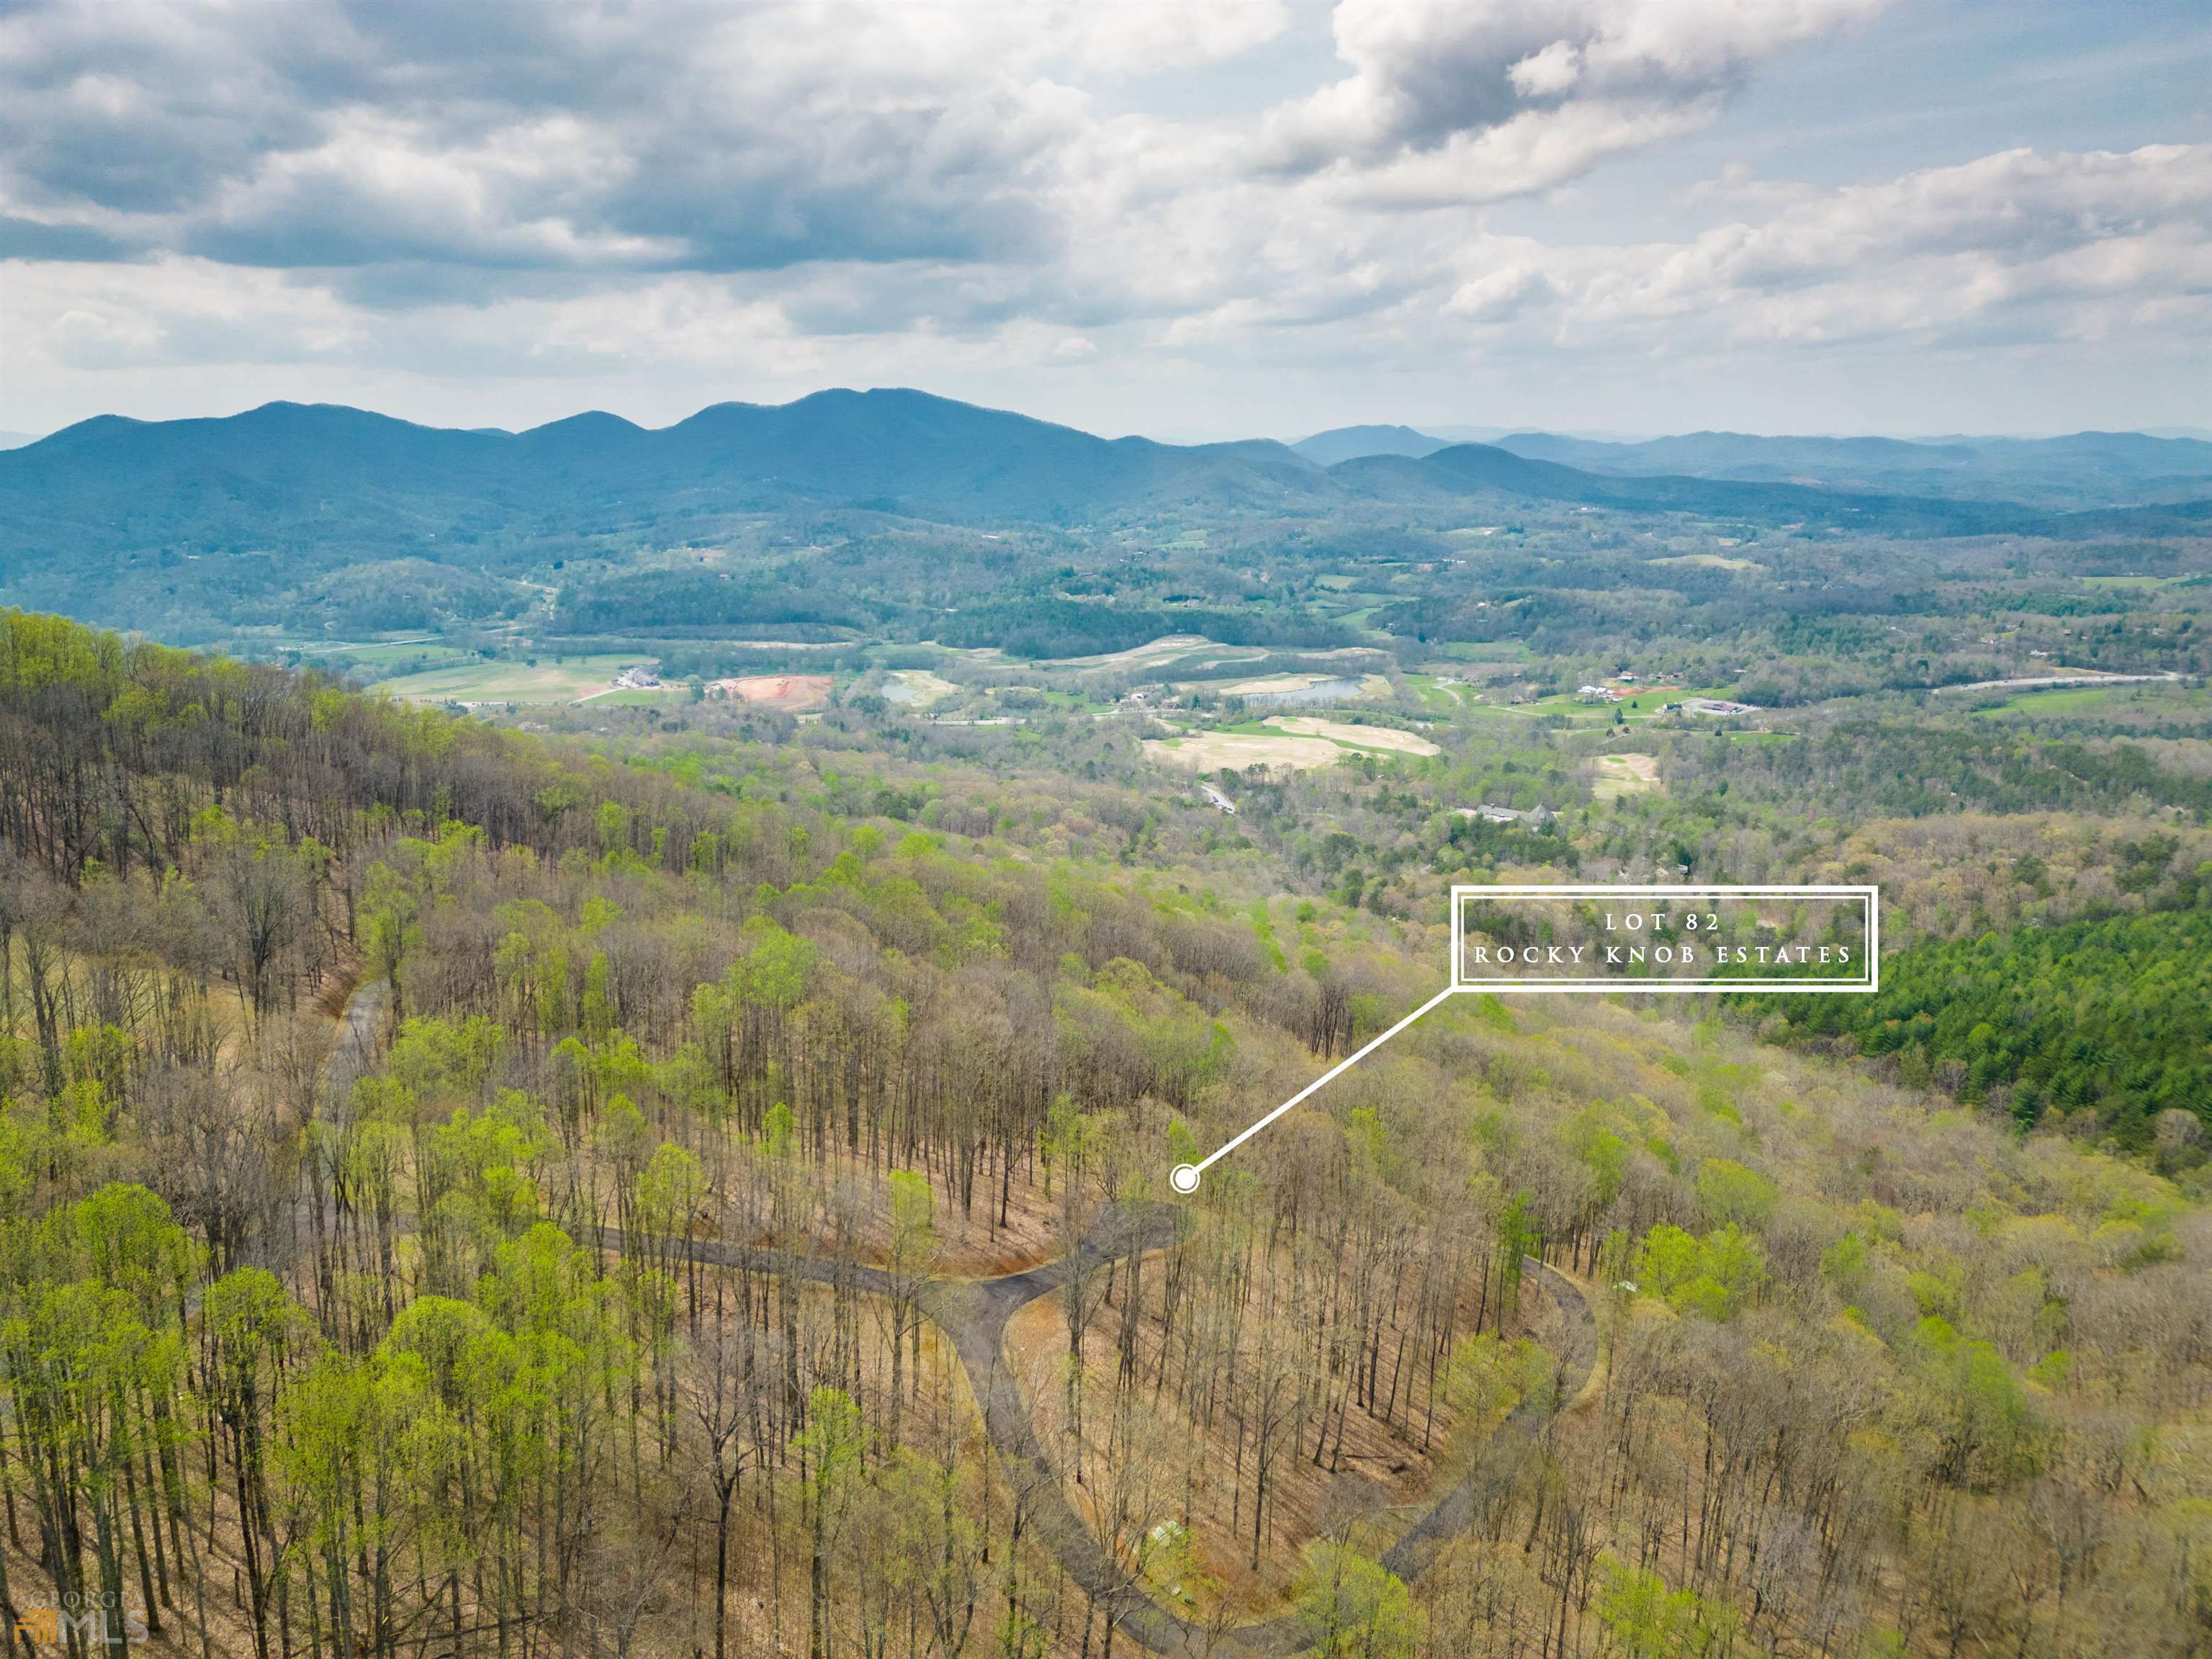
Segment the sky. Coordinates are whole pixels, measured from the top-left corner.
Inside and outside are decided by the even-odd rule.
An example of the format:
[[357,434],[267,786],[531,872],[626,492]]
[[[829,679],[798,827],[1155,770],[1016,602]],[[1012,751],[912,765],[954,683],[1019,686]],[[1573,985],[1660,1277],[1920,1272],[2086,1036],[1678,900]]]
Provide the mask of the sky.
[[0,429],[39,434],[101,412],[156,418],[228,414],[276,398],[351,404],[436,425],[522,428],[593,407],[661,426],[719,401],[781,402],[829,386],[908,386],[1119,435],[1290,438],[1356,422],[1603,432],[2035,433],[2212,426],[2212,13],[2197,2],[2019,5],[1923,0],[1601,0],[805,7],[654,3],[0,3]]

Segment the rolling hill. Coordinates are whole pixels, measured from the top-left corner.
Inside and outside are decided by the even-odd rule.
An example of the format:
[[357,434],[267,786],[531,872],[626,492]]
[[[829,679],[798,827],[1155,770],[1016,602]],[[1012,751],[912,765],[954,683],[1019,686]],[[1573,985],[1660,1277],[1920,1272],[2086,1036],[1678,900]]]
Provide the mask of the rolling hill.
[[1951,437],[1917,441],[1878,437],[1764,436],[1723,432],[1699,432],[1633,443],[1601,442],[1542,433],[1516,434],[1498,440],[1498,446],[1525,458],[1603,473],[1632,476],[1671,475],[1778,483],[1882,493],[2014,501],[2054,508],[2104,508],[2196,500],[2212,488],[2212,442],[2142,434],[2087,431],[2049,439]]
[[2034,515],[2014,505],[1692,477],[1607,475],[1521,455],[1496,445],[1455,445],[1419,459],[1376,455],[1347,461],[1331,470],[1331,477],[1351,490],[1379,499],[1442,501],[1480,496],[1559,502],[1624,512],[1682,514],[1769,525],[1820,524],[1884,533],[1937,536],[1984,533],[2021,526]]
[[1449,446],[1453,441],[1401,425],[1357,425],[1321,432],[1290,446],[1296,453],[1320,465],[1328,465],[1372,455],[1401,455],[1419,459]]
[[863,506],[921,517],[1045,520],[1143,507],[1275,505],[1330,493],[1322,471],[1272,441],[1176,447],[1136,437],[1111,441],[1024,416],[904,391],[828,391],[781,406],[722,403],[665,429],[649,430],[601,411],[581,414],[517,434],[429,428],[342,406],[273,404],[228,418],[152,422],[99,416],[0,458],[0,548],[17,558],[75,544],[114,550],[194,540],[262,542],[316,527],[386,541],[429,540],[493,514],[541,520],[652,498],[682,506],[761,510],[809,504]]
[[[344,406],[273,404],[230,417],[152,422],[103,416],[0,455],[0,601],[57,608],[188,641],[252,623],[286,626],[331,581],[352,584],[336,626],[414,627],[438,615],[492,615],[522,595],[469,584],[690,546],[718,546],[743,527],[776,520],[788,544],[807,546],[823,513],[853,524],[1129,530],[1194,520],[1224,523],[1541,504],[1778,527],[1936,537],[2023,530],[2053,536],[2197,532],[2203,515],[2173,490],[2089,501],[2070,519],[2039,489],[2018,501],[1989,498],[1985,468],[1973,489],[1872,487],[1899,476],[1935,478],[1960,455],[1999,453],[1986,443],[1911,446],[1885,440],[1753,440],[1712,434],[1632,446],[1534,438],[1443,445],[1408,428],[1348,428],[1306,441],[1305,453],[1268,441],[1176,447],[1138,437],[1108,440],[1067,427],[907,390],[831,390],[781,405],[721,403],[658,431],[593,411],[520,432],[433,428]],[[2170,480],[2212,446],[2122,434],[2083,434],[2065,453]],[[1808,444],[1857,465],[1848,484],[1765,475],[1811,464]],[[382,572],[424,600],[363,609]],[[2001,451],[2006,465],[2047,453],[2028,446]],[[438,597],[441,569],[466,593]]]
[[[1492,493],[1611,507],[1789,520],[1820,517],[1929,533],[1985,528],[2005,514],[1878,492],[1591,468],[1488,444],[1439,445],[1400,428],[1400,453],[1368,453],[1327,465],[1272,441],[1176,447],[1134,437],[1108,441],[1070,428],[905,390],[836,391],[779,405],[719,404],[669,428],[651,431],[604,412],[581,414],[518,434],[425,427],[347,407],[274,404],[228,418],[153,422],[98,416],[0,457],[0,553],[16,571],[84,556],[292,550],[496,563],[506,544],[524,540],[535,557],[548,539],[617,522],[638,527],[649,541],[661,516],[843,506],[939,520],[1076,523],[1139,513],[1292,511],[1377,497],[1413,501]],[[1337,433],[1307,441],[1322,454],[1358,444]]]

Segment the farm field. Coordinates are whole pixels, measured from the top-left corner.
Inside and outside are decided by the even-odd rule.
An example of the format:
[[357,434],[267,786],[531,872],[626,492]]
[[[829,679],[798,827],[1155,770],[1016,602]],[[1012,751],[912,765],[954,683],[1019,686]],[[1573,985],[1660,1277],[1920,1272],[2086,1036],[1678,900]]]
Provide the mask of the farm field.
[[1204,771],[1244,769],[1255,765],[1304,770],[1329,766],[1349,755],[1425,757],[1441,753],[1436,744],[1395,727],[1358,725],[1308,716],[1275,715],[1233,727],[1186,734],[1178,738],[1147,740],[1143,746],[1148,757],[1175,766]]
[[1546,715],[1559,717],[1578,725],[1602,726],[1613,724],[1616,710],[1631,721],[1655,719],[1659,712],[1656,704],[1649,710],[1630,708],[1626,704],[1585,703],[1571,692],[1553,695],[1523,703],[1485,702],[1470,705],[1472,712],[1512,720],[1526,720]]
[[1348,747],[1431,757],[1442,752],[1437,744],[1417,735],[1392,727],[1354,724],[1308,716],[1273,716],[1266,724],[1296,735],[1323,738]]
[[1618,754],[1598,757],[1594,764],[1595,774],[1591,793],[1600,800],[1610,800],[1626,795],[1660,790],[1657,758],[1645,754]]
[[398,665],[425,659],[424,666],[445,665],[439,659],[464,659],[475,653],[434,635],[412,635],[398,640],[363,641],[300,641],[299,648],[310,654],[342,653],[351,662],[365,669],[391,668]]
[[2201,717],[2212,705],[2212,691],[2165,683],[2135,683],[2112,685],[2078,685],[2016,691],[2000,703],[1973,710],[1974,717],[1984,719],[2021,714],[2044,715],[2091,711],[2112,712],[2130,709],[2153,714]]
[[1686,566],[1723,569],[1739,572],[1760,569],[1757,562],[1744,558],[1705,552],[1651,558],[1648,562],[1656,566]]
[[372,689],[402,701],[440,703],[571,703],[597,693],[611,691],[611,680],[623,670],[643,660],[638,654],[611,654],[576,656],[556,661],[542,656],[534,663],[483,659],[424,671],[374,683]]
[[1458,682],[1431,672],[1407,674],[1405,681],[1425,707],[1442,710],[1455,711],[1471,698],[1468,689]]
[[1141,745],[1148,758],[1187,769],[1209,772],[1223,769],[1240,771],[1255,765],[1303,769],[1330,766],[1351,751],[1322,738],[1243,732],[1209,732],[1175,738],[1147,740]]
[[2124,689],[2120,687],[2081,686],[2017,692],[1996,705],[1972,711],[1975,718],[1990,718],[2021,713],[2057,714],[2097,707],[2111,701]]
[[1195,634],[1163,636],[1121,651],[1084,657],[1054,659],[1040,663],[1041,667],[1054,668],[1164,671],[1174,664],[1191,665],[1191,659],[1200,659],[1224,662],[1258,659],[1268,654],[1261,648],[1224,645]]

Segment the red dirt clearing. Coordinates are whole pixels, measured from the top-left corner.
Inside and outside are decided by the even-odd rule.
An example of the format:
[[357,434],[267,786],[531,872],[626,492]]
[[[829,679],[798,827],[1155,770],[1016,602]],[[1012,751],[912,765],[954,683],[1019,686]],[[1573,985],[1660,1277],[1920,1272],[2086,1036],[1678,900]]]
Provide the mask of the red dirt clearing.
[[749,676],[716,680],[708,685],[709,694],[788,709],[817,708],[828,701],[833,682],[830,676],[811,675]]

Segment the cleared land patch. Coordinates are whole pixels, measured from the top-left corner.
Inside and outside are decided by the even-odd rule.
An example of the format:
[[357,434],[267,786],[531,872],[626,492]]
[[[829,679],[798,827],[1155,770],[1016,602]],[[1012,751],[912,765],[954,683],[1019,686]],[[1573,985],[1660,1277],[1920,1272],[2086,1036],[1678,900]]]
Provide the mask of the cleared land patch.
[[828,675],[768,675],[720,679],[708,684],[709,695],[719,693],[734,700],[788,709],[801,709],[818,707],[827,702],[834,682]]
[[1306,716],[1273,716],[1266,724],[1294,734],[1324,738],[1357,748],[1382,750],[1421,756],[1432,756],[1442,752],[1437,745],[1413,733],[1390,727],[1358,725]]
[[374,688],[398,699],[434,702],[570,702],[610,690],[616,674],[641,662],[639,656],[605,654],[572,658],[565,661],[530,663],[508,660],[478,660],[428,670],[380,682]]
[[1085,657],[1054,659],[1053,665],[1087,668],[1112,667],[1126,668],[1155,665],[1203,650],[1225,653],[1224,661],[1266,655],[1265,652],[1257,648],[1226,646],[1201,635],[1168,635],[1119,652]]
[[1334,764],[1350,751],[1325,738],[1290,735],[1264,735],[1218,732],[1193,734],[1181,738],[1147,741],[1142,745],[1152,759],[1188,769],[1211,771],[1224,768],[1240,771],[1253,765],[1306,769]]
[[889,702],[910,706],[925,706],[957,694],[960,687],[927,669],[888,672],[883,694]]
[[422,636],[403,640],[362,643],[343,641],[300,641],[298,649],[319,656],[342,654],[363,671],[390,670],[406,664],[418,664],[422,669],[453,665],[481,659],[473,653],[456,646],[448,646],[434,636]]
[[1976,719],[2022,714],[2056,714],[2102,708],[2199,712],[2212,702],[2212,693],[2202,687],[2192,689],[2172,680],[2151,680],[2118,684],[2083,684],[2045,689],[2027,689],[2014,692],[2004,702],[1973,711]]
[[1709,553],[1700,552],[1655,558],[1646,562],[1655,565],[1684,565],[1742,571],[1759,568],[1755,561]]
[[1225,695],[1246,696],[1278,694],[1306,690],[1316,685],[1326,684],[1335,677],[1316,674],[1282,674],[1231,682],[1207,688]]
[[1601,756],[1594,762],[1597,775],[1593,786],[1593,793],[1598,799],[1608,799],[1626,794],[1660,788],[1657,757],[1650,755],[1632,753]]
[[1207,772],[1224,768],[1240,771],[1255,764],[1303,770],[1330,765],[1349,755],[1402,754],[1421,756],[1440,753],[1437,745],[1417,735],[1389,727],[1361,726],[1307,716],[1271,716],[1256,728],[1195,732],[1173,738],[1148,741],[1143,745],[1152,759],[1180,767]]

